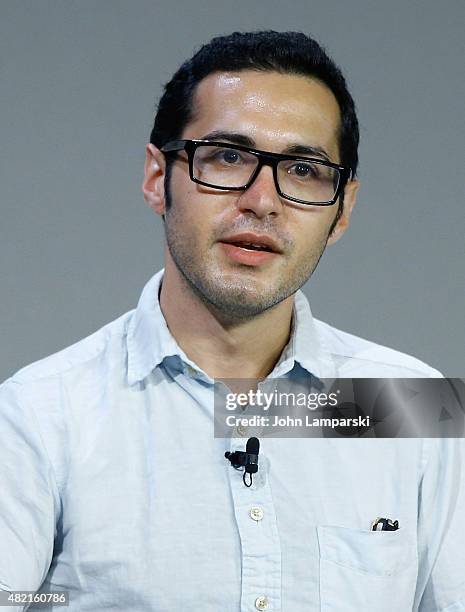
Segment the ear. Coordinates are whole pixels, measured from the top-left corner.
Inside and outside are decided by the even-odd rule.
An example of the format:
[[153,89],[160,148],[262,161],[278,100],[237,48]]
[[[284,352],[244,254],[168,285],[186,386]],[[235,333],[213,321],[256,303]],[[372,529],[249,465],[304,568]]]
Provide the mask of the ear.
[[358,180],[353,180],[348,182],[344,190],[344,204],[342,213],[328,239],[327,244],[330,245],[338,241],[345,232],[349,226],[350,217],[356,201],[357,194],[360,184]]
[[146,145],[146,157],[144,167],[144,177],[142,185],[142,190],[146,203],[158,214],[164,215],[165,211],[165,195],[164,184],[166,165],[165,157],[161,151],[154,145],[150,143]]

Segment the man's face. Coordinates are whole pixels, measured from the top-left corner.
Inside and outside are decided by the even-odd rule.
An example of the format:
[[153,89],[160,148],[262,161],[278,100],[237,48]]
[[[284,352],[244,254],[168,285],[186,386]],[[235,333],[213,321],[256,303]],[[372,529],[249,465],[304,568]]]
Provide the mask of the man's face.
[[[300,288],[312,274],[327,243],[329,231],[337,213],[338,202],[331,206],[312,206],[293,203],[277,195],[270,166],[263,166],[254,183],[246,191],[219,191],[190,181],[186,154],[182,152],[173,164],[170,183],[170,207],[166,207],[166,194],[156,201],[150,200],[150,164],[148,158],[144,188],[145,197],[157,211],[164,214],[169,263],[202,300],[230,319],[242,319],[254,316],[279,303]],[[210,139],[241,144],[233,135],[246,137],[253,148],[280,153],[296,146],[319,148],[325,152],[330,161],[339,163],[338,134],[340,116],[338,104],[330,90],[319,81],[296,75],[284,75],[273,72],[240,71],[236,73],[214,73],[199,83],[194,98],[194,118],[186,127],[181,137],[185,139]],[[353,181],[346,190],[344,212],[328,242],[334,242],[345,230],[355,198],[356,185]],[[274,252],[258,252],[236,245],[250,238],[250,232],[261,239],[268,238],[274,242]],[[164,160],[162,155],[153,147],[161,169],[158,173],[158,181],[162,180]]]

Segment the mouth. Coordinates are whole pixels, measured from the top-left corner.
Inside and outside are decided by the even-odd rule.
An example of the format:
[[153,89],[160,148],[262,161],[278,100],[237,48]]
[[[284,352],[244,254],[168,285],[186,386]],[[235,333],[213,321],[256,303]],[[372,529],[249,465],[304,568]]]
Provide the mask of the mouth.
[[228,258],[247,266],[257,266],[270,261],[278,256],[282,251],[277,242],[270,236],[251,233],[243,233],[226,237],[219,241],[219,242]]
[[224,242],[224,244],[230,244],[244,250],[251,251],[261,251],[274,252],[269,248],[263,245],[247,243],[234,242],[230,242],[228,243]]
[[260,251],[274,253],[282,253],[282,251],[275,239],[268,235],[262,235],[248,232],[246,233],[238,234],[223,238],[220,242],[231,245],[249,251]]

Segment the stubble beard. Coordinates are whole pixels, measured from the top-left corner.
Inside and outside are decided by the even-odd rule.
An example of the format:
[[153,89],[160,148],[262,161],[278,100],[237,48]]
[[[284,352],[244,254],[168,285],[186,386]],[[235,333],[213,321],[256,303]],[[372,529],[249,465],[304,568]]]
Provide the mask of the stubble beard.
[[183,223],[176,213],[176,207],[172,203],[171,194],[167,190],[167,211],[165,215],[165,234],[169,253],[185,284],[202,302],[220,318],[226,322],[231,323],[249,320],[272,308],[293,294],[303,286],[311,276],[316,268],[325,249],[331,230],[325,238],[312,247],[305,261],[301,261],[291,270],[286,266],[280,272],[278,277],[266,284],[264,290],[263,283],[254,281],[251,271],[247,270],[246,274],[227,272],[216,265],[213,259],[195,250],[196,245],[189,244],[178,230]]

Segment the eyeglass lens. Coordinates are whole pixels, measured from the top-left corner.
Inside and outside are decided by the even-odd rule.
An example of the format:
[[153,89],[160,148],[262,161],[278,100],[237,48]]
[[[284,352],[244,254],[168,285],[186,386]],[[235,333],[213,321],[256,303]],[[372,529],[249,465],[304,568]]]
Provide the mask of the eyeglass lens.
[[[210,185],[226,188],[236,188],[246,185],[256,169],[259,162],[258,157],[248,152],[229,147],[224,147],[201,145],[196,148],[193,163],[194,178]],[[286,159],[277,162],[277,177],[280,190],[283,194],[296,199],[314,203],[331,201],[334,197],[339,183],[339,171],[335,168],[311,161]]]

